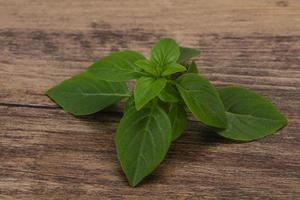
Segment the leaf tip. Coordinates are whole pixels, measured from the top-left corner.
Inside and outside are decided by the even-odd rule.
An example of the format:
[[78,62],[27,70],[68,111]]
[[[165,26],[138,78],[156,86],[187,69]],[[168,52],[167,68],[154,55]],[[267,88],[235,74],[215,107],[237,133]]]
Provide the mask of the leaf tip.
[[51,90],[52,92],[53,87],[49,89],[45,92],[45,95],[50,96],[51,94]]
[[128,182],[129,186],[134,188],[138,186],[137,185],[140,183],[138,182],[134,181],[136,182],[128,180]]
[[135,107],[138,112],[143,106],[144,105],[141,105],[135,102]]

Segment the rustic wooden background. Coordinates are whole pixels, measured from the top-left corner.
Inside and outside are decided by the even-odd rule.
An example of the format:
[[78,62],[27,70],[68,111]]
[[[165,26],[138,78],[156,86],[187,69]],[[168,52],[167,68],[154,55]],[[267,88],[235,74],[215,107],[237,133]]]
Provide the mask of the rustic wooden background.
[[[29,0],[0,0],[0,199],[179,199],[207,199],[211,198],[226,199],[300,199],[300,0],[295,0],[209,0],[138,0],[53,0],[49,1]],[[129,187],[117,161],[114,145],[114,133],[122,115],[120,106],[89,117],[77,118],[58,108],[44,93],[47,89],[65,79],[85,69],[98,58],[116,50],[129,49],[142,50],[147,56],[149,47],[158,39],[165,36],[173,37],[182,44],[202,50],[202,55],[197,61],[200,70],[217,86],[237,84],[246,86],[262,93],[273,101],[288,118],[290,124],[277,134],[256,142],[240,144],[231,142],[216,136],[197,122],[191,119],[184,136],[173,144],[165,160],[160,167],[137,188]]]

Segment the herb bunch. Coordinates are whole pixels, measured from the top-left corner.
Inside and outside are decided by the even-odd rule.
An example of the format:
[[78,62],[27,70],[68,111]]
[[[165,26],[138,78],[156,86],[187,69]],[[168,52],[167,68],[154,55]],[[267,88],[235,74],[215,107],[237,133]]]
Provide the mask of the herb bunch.
[[[246,88],[233,86],[216,89],[198,70],[196,64],[192,59],[200,54],[196,49],[181,47],[172,39],[165,38],[160,40],[152,47],[150,59],[145,58],[141,53],[134,51],[125,51],[115,52],[99,60],[90,66],[86,71],[71,78],[48,90],[47,95],[66,111],[76,115],[87,115],[95,113],[117,102],[123,98],[127,98],[124,114],[117,129],[115,141],[118,158],[122,168],[128,180],[130,186],[136,186],[162,162],[172,142],[181,136],[187,125],[187,109],[191,112],[196,119],[213,130],[218,134],[226,138],[238,141],[250,141],[259,139],[272,134],[287,124],[287,120],[268,99]],[[127,88],[126,81],[137,79],[133,93]]]

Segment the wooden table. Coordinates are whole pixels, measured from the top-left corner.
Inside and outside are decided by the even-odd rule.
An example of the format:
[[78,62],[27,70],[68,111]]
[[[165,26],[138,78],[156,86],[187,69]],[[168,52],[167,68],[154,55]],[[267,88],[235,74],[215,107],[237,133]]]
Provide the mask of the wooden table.
[[[150,0],[125,0],[53,0],[49,1],[27,0],[0,0],[0,199],[139,199],[300,199],[300,0],[254,0],[250,1],[234,0]],[[117,161],[114,143],[114,134],[118,123],[122,115],[120,106],[89,117],[77,118],[57,107],[44,93],[47,89],[65,79],[85,69],[98,58],[117,50],[130,49],[140,50],[149,56],[148,48],[158,39],[165,36],[174,38],[183,45],[201,49],[203,54],[197,61],[200,70],[217,86],[237,84],[245,86],[260,92],[271,99],[289,119],[289,125],[277,134],[259,141],[250,143],[234,143],[218,137],[191,118],[189,125],[183,137],[173,144],[165,160],[158,169],[137,188],[129,187]]]

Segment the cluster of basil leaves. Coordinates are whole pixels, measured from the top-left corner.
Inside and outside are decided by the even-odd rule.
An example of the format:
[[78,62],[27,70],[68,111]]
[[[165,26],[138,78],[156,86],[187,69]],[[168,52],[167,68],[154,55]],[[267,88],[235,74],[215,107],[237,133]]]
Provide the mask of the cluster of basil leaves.
[[[261,95],[242,87],[228,87],[217,89],[202,75],[198,72],[196,64],[190,60],[200,54],[196,49],[180,47],[173,39],[164,38],[160,40],[152,47],[150,59],[145,58],[141,53],[134,51],[122,51],[113,53],[97,61],[84,72],[71,78],[48,90],[47,94],[65,110],[75,115],[88,115],[99,111],[123,98],[128,98],[123,117],[118,127],[115,140],[118,157],[122,168],[128,179],[130,186],[136,186],[143,178],[151,173],[163,160],[172,142],[182,134],[187,124],[187,118],[186,109],[190,111],[197,120],[210,127],[217,133],[226,138],[239,141],[252,141],[270,135],[287,124],[286,118],[275,108],[273,104]],[[133,94],[128,89],[125,81],[137,79]]]

